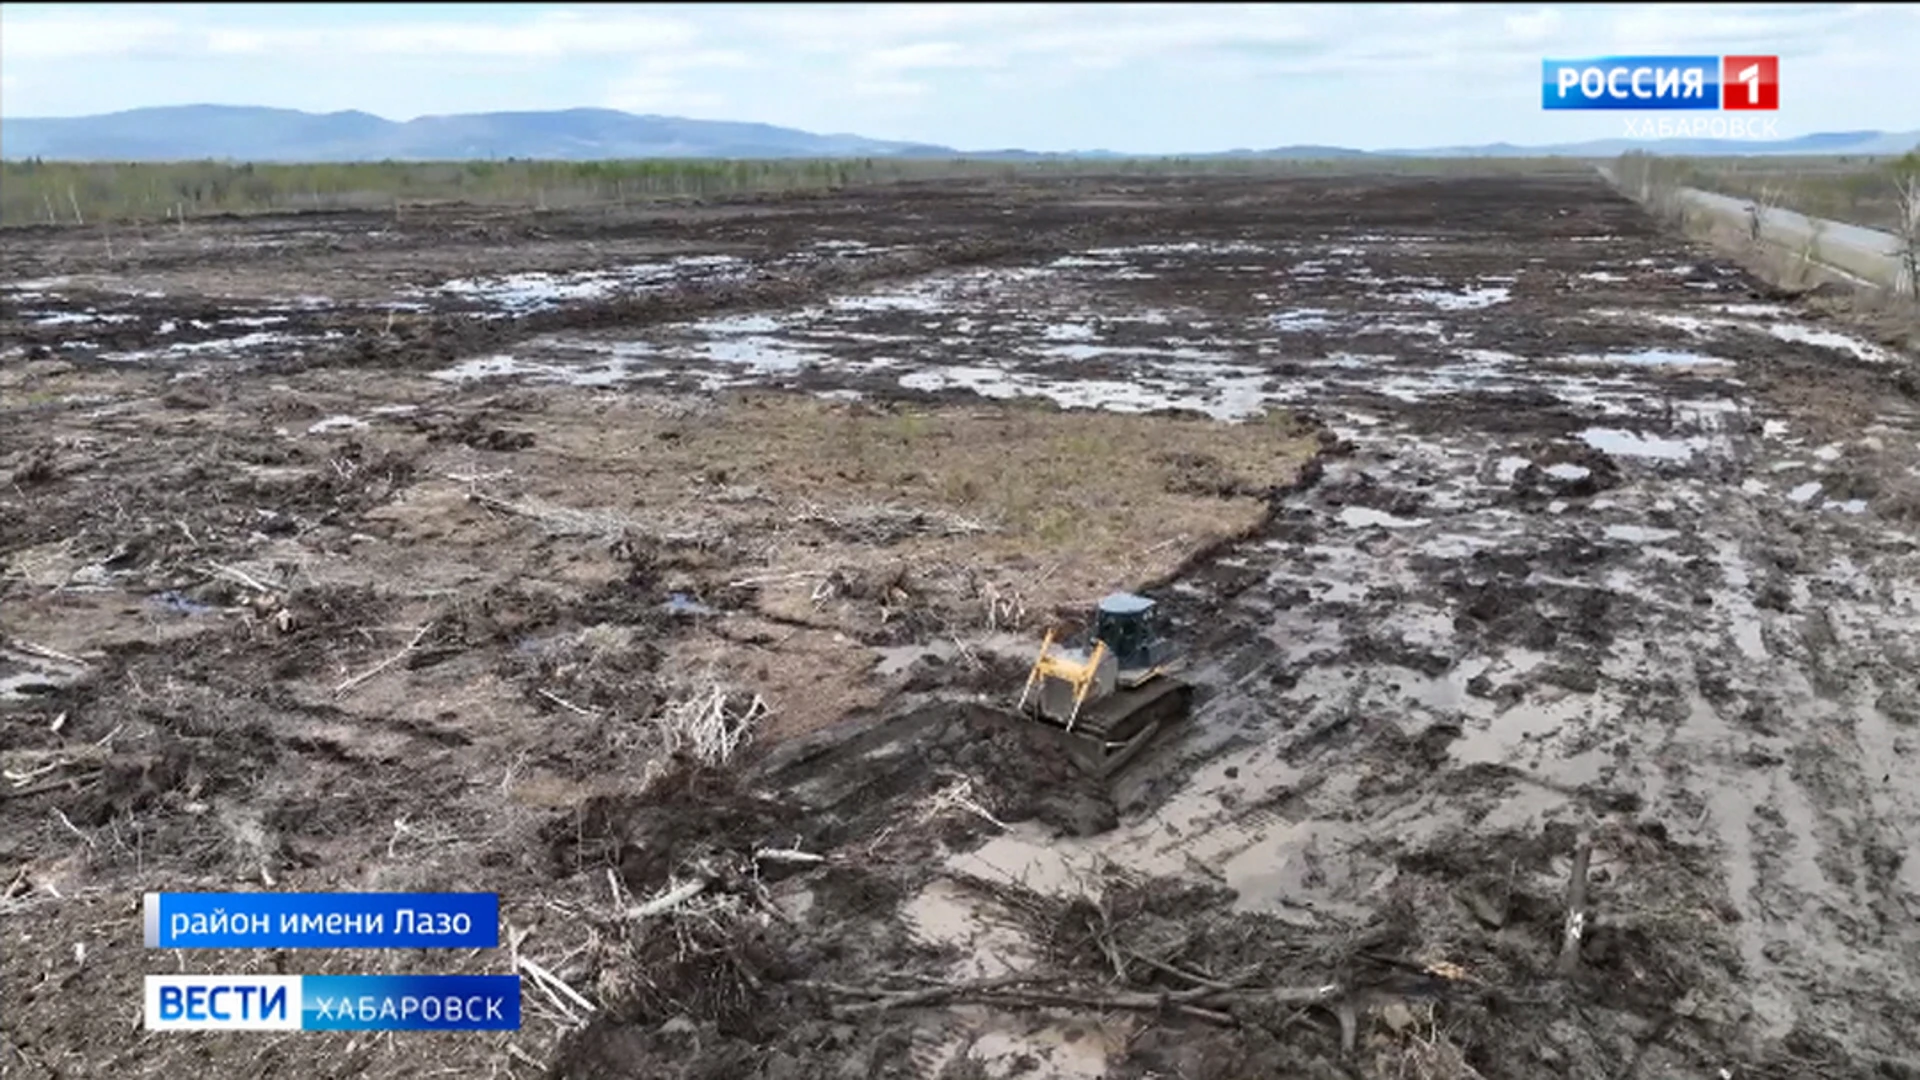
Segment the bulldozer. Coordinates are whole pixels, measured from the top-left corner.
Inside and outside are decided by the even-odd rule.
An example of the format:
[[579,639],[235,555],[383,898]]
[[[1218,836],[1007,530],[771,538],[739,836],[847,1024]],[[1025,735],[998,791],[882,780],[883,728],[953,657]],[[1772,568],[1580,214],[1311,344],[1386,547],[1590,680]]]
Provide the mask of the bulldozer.
[[1163,729],[1185,718],[1191,707],[1194,688],[1176,674],[1185,666],[1152,599],[1125,592],[1112,594],[1099,601],[1088,629],[1066,640],[1057,640],[1054,629],[1047,632],[1015,709],[1021,716],[1057,729],[1082,767],[1102,779],[1120,771]]

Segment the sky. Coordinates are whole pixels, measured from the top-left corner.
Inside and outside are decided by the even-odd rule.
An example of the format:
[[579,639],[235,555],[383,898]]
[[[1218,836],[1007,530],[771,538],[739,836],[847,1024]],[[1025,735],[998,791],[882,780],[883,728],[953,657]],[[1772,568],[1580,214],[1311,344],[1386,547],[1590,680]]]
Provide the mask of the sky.
[[0,117],[77,116],[149,106],[205,103],[364,111],[397,120],[448,113],[597,107],[707,119],[742,120],[979,150],[1006,148],[1172,153],[1316,143],[1375,149],[1509,142],[1535,144],[1624,136],[1628,114],[1545,112],[1540,102],[1541,59],[1636,54],[1775,54],[1781,57],[1780,138],[1823,131],[1920,129],[1920,93],[1911,62],[1920,54],[1920,4],[1650,5],[957,4],[549,5],[511,4],[40,4],[0,3]]

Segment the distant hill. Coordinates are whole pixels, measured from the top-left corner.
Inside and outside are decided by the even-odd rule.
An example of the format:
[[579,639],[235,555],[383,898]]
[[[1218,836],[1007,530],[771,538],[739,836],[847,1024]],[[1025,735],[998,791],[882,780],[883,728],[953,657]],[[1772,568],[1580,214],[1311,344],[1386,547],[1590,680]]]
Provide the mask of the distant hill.
[[554,160],[593,160],[662,157],[776,158],[870,156],[954,156],[952,149],[839,134],[822,135],[765,124],[697,120],[596,109],[430,116],[399,123],[359,111],[318,114],[264,107],[195,105],[151,108],[77,118],[23,118],[0,121],[0,157],[136,161],[222,159],[253,161],[462,160],[515,157]]
[[1866,131],[1815,134],[1776,141],[1677,138],[1645,140],[1615,139],[1526,147],[1503,143],[1469,146],[1383,151],[1384,156],[1463,156],[1508,157],[1551,155],[1589,157],[1610,157],[1635,149],[1667,155],[1711,156],[1738,155],[1900,155],[1920,147],[1920,129],[1901,133]]
[[[153,161],[210,159],[260,162],[501,159],[590,160],[647,158],[968,157],[1002,160],[1105,159],[1135,156],[1108,150],[1053,152],[1012,149],[967,152],[932,144],[872,139],[850,134],[818,134],[768,124],[698,120],[597,109],[428,116],[400,123],[355,110],[323,114],[250,106],[195,105],[151,108],[75,118],[19,118],[0,121],[0,158],[21,159]],[[1685,155],[1772,154],[1900,154],[1920,145],[1920,130],[1899,133],[1872,131],[1825,133],[1771,142],[1702,139],[1610,140],[1528,147],[1505,143],[1370,152],[1336,146],[1302,145],[1178,155],[1214,159],[1343,159],[1375,157],[1613,156],[1630,149]]]

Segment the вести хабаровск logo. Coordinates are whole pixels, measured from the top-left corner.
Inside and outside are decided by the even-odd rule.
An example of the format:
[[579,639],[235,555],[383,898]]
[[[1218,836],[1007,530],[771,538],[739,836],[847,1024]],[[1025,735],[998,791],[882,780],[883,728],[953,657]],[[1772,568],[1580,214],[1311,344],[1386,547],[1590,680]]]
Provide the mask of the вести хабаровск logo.
[[[142,1008],[148,1031],[500,1031],[520,1028],[521,983],[518,974],[455,974],[262,975],[234,973],[147,975]],[[491,893],[333,893],[243,892],[239,893],[149,893],[143,897],[144,937],[147,948],[175,950],[423,949],[457,951],[499,947],[499,897]]]

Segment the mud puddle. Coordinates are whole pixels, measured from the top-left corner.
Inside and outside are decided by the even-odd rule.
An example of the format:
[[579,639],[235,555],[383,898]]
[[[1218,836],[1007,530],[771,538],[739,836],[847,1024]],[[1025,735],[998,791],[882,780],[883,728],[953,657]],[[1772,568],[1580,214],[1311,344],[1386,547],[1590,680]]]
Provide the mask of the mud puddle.
[[505,318],[557,309],[567,305],[644,293],[701,280],[725,280],[739,277],[746,269],[745,261],[733,255],[685,255],[674,259],[571,272],[532,271],[502,276],[455,278],[430,288],[409,290],[400,294],[405,297],[464,300],[481,308],[484,318]]
[[[1794,342],[1837,357],[1880,360],[1885,351],[1829,329],[1779,321],[1771,305],[1714,305],[1701,317],[1603,307],[1558,317],[1562,338],[1578,339],[1594,321],[1624,322],[1634,346],[1592,351],[1503,350],[1482,345],[1486,327],[1503,325],[1515,289],[1532,280],[1526,274],[1485,276],[1456,291],[1425,286],[1387,299],[1435,312],[1422,317],[1366,306],[1344,283],[1317,297],[1313,282],[1295,284],[1299,251],[1198,243],[1190,250],[1096,248],[1043,265],[948,272],[881,289],[835,296],[823,305],[662,326],[640,337],[565,334],[530,340],[504,356],[447,367],[435,377],[460,381],[506,375],[592,386],[644,380],[701,391],[755,384],[862,393],[969,391],[988,398],[1044,397],[1068,408],[1191,409],[1225,419],[1245,418],[1272,406],[1369,393],[1408,403],[1464,392],[1524,394],[1538,386],[1534,366],[1560,364],[1592,373],[1563,380],[1562,399],[1616,416],[1633,416],[1674,397],[1703,408],[1724,408],[1724,397],[1668,393],[1665,382],[1634,379],[1630,369],[1641,366],[1738,388],[1740,355],[1756,347],[1749,334]],[[1128,271],[1145,269],[1196,279],[1253,273],[1273,279],[1268,313],[1169,311],[1161,303],[1132,299]],[[1372,243],[1318,249],[1379,254],[1399,245]],[[1698,346],[1733,332],[1738,347],[1716,351]],[[1671,446],[1648,444],[1641,452],[1671,455]],[[1228,253],[1252,262],[1221,269]],[[1365,347],[1331,350],[1329,343],[1357,341]]]
[[[1670,332],[1635,348],[1577,355],[1605,376],[1583,380],[1552,365],[1503,360],[1467,375],[1456,360],[1390,360],[1348,365],[1304,394],[1353,447],[1315,489],[1286,499],[1277,533],[1314,539],[1248,547],[1237,556],[1268,570],[1240,587],[1232,622],[1259,644],[1233,647],[1201,674],[1216,690],[1162,775],[1136,788],[1137,830],[1177,835],[1180,851],[1241,892],[1243,903],[1306,907],[1321,924],[1361,926],[1354,907],[1395,864],[1380,851],[1420,846],[1419,836],[1533,832],[1556,822],[1634,821],[1715,856],[1701,872],[1725,890],[1730,908],[1715,930],[1729,935],[1753,978],[1738,1011],[1757,1039],[1781,1040],[1818,1014],[1818,997],[1844,986],[1886,1003],[1915,993],[1920,938],[1911,922],[1879,923],[1863,942],[1860,912],[1920,912],[1920,871],[1880,853],[1920,841],[1920,739],[1893,735],[1875,703],[1915,693],[1902,668],[1920,647],[1920,628],[1897,583],[1920,571],[1911,534],[1858,497],[1820,515],[1822,480],[1783,490],[1739,481],[1811,464],[1736,381],[1690,375],[1740,366],[1701,347],[1739,351],[1761,337],[1819,346],[1837,364],[1886,362],[1885,352],[1830,330],[1754,319],[1780,315],[1758,305],[1716,322],[1677,321],[1652,308],[1618,313]],[[1289,763],[1279,802],[1236,781],[1275,760]],[[1339,323],[1337,303],[1298,288],[1315,327]],[[1439,337],[1498,341],[1483,328],[1452,322]],[[1145,866],[1141,845],[1118,844],[1102,856]],[[1889,947],[1910,962],[1874,970],[1869,956]],[[1257,873],[1236,872],[1236,852],[1259,852]],[[1846,552],[1881,551],[1865,573]],[[1889,1046],[1901,1036],[1882,1026],[1869,1039]],[[1820,467],[1843,474],[1837,447]],[[1438,773],[1408,786],[1406,769]],[[1911,418],[1887,417],[1908,437]]]

